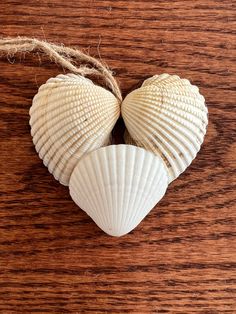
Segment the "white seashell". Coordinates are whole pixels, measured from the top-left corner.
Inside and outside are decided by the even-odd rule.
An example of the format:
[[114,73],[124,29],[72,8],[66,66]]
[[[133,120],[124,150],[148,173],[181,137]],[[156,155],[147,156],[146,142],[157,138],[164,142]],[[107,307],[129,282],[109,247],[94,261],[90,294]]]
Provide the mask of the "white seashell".
[[39,89],[33,100],[33,104],[30,110],[30,117],[31,132],[36,149],[40,157],[53,175],[58,180],[64,185],[68,185],[71,173],[80,158],[86,153],[105,145],[109,144],[111,132],[120,114],[120,104],[114,95],[106,89],[96,85],[90,80],[81,76],[73,74],[61,75],[50,79],[43,85]]
[[125,143],[132,144],[142,147],[162,157],[168,169],[169,181],[170,182],[179,176],[190,164],[199,150],[204,138],[208,121],[204,97],[199,93],[199,89],[195,86],[191,85],[189,81],[185,79],[181,79],[175,75],[161,74],[163,75],[156,75],[144,81],[143,85],[126,96],[121,106],[122,115],[128,131],[125,136]]
[[69,185],[70,194],[75,203],[87,213],[103,231],[113,236],[120,236],[126,234],[136,227],[160,199],[164,196],[168,183],[167,171],[161,158],[156,156],[152,153],[138,147],[129,145],[111,145],[94,151],[86,155],[79,161],[72,174]]

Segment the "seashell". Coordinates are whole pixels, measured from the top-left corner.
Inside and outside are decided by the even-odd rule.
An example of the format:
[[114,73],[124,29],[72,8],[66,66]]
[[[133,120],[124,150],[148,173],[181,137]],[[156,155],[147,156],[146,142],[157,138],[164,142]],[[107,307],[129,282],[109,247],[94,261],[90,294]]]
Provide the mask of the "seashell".
[[160,199],[164,196],[168,183],[168,178],[166,169],[162,159],[154,154],[136,146],[126,145],[113,145],[97,149],[83,157],[78,163],[71,176],[69,184],[70,194],[75,203],[87,213],[103,231],[112,236],[120,236],[126,234],[136,227]]
[[125,135],[125,142],[128,144],[133,144],[144,148],[162,157],[168,170],[169,182],[177,178],[190,164],[199,150],[204,138],[208,121],[204,97],[199,93],[199,89],[191,84],[187,79],[181,79],[175,75],[162,74],[156,75],[144,81],[141,87],[133,91],[127,95],[122,104],[121,109],[122,115],[128,131]]
[[120,114],[120,104],[114,95],[106,89],[96,85],[90,80],[81,76],[72,74],[60,75],[54,78],[50,78],[45,84],[40,87],[38,92],[34,97],[32,106],[30,109],[30,116],[31,134],[38,154],[55,178],[65,185],[69,184],[70,176],[79,159],[86,153],[105,145],[109,144],[111,132]]

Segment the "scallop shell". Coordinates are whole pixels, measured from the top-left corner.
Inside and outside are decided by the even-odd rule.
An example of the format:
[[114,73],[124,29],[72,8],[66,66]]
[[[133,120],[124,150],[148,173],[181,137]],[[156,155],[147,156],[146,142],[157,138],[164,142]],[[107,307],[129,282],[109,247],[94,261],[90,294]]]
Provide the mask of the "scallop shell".
[[43,85],[39,89],[33,100],[33,104],[30,110],[30,117],[31,132],[36,149],[44,163],[55,178],[65,185],[69,184],[70,176],[79,159],[86,153],[105,145],[109,144],[111,132],[120,114],[120,106],[118,101],[112,93],[101,87],[96,85],[90,80],[81,76],[72,74],[66,75],[59,75],[55,78],[51,78]]
[[167,172],[162,159],[154,154],[136,146],[126,145],[111,145],[94,151],[88,154],[79,161],[72,174],[69,185],[70,194],[75,203],[87,213],[103,231],[112,236],[120,236],[126,234],[136,227],[162,197],[165,193],[168,183],[168,179]]
[[181,79],[175,75],[161,74],[163,75],[156,75],[144,81],[143,85],[138,89],[131,92],[124,100],[121,107],[122,115],[128,131],[125,135],[125,142],[128,144],[134,144],[144,148],[162,157],[168,170],[169,178],[169,183],[179,176],[190,164],[199,150],[204,138],[208,121],[204,97],[199,93],[199,89],[195,86],[191,85],[189,81],[185,79]]

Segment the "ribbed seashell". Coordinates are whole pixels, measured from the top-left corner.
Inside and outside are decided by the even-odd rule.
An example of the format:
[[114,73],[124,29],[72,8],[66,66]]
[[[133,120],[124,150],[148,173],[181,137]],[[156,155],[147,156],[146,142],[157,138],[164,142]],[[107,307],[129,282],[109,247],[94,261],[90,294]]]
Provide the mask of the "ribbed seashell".
[[165,193],[168,183],[168,178],[166,169],[163,160],[159,157],[150,152],[138,147],[129,145],[111,145],[94,151],[86,155],[79,161],[72,174],[69,185],[70,194],[75,203],[87,213],[103,231],[112,236],[120,236],[126,234],[136,227],[162,197]]
[[126,96],[121,106],[122,115],[128,131],[125,135],[125,142],[128,144],[134,144],[144,148],[162,157],[168,169],[169,181],[170,182],[179,176],[190,164],[199,150],[204,138],[208,121],[204,97],[199,93],[199,89],[195,86],[191,85],[189,81],[185,79],[181,79],[175,75],[161,74],[163,75],[156,75],[144,81],[143,85]]
[[33,104],[30,110],[30,117],[31,132],[36,149],[40,157],[53,175],[58,180],[64,185],[68,185],[71,173],[80,158],[86,153],[105,145],[109,144],[111,132],[120,114],[120,106],[118,101],[112,93],[105,89],[96,85],[90,80],[81,76],[72,74],[66,75],[59,75],[55,78],[51,78],[43,85],[39,89],[33,100]]

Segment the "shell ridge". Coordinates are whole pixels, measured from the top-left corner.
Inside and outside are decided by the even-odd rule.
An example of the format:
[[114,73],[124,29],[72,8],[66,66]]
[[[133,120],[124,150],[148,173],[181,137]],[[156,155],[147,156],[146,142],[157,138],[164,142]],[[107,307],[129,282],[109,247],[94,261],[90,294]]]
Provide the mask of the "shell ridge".
[[[135,162],[136,169],[134,169],[132,170],[136,172],[135,176],[135,180],[139,182],[139,183],[135,185],[135,188],[133,192],[133,195],[136,196],[139,188],[141,174],[143,170],[144,166],[144,150],[136,150],[136,164]],[[137,198],[133,197],[131,205],[128,209],[127,213],[129,216],[128,220],[127,218],[126,226],[129,226],[131,223],[131,221],[135,221],[135,220],[131,218],[134,216],[134,211],[132,214],[131,210],[134,206],[135,208],[136,199]],[[139,198],[141,197],[141,193],[140,192],[138,196]],[[138,167],[137,168],[137,163],[140,166]]]
[[68,173],[69,173],[74,170],[76,163],[85,155],[90,152],[95,150],[100,147],[102,147],[109,144],[109,136],[104,136],[103,138],[99,138],[99,141],[94,141],[87,142],[86,138],[84,141],[80,141],[79,145],[72,155],[68,156],[68,158],[64,158],[67,157],[68,153],[63,154],[63,153],[58,157],[60,160],[61,161],[57,160],[57,162],[58,168],[54,168],[56,169],[54,170],[59,172],[59,178],[61,181],[66,179],[68,177]]
[[[162,81],[162,83],[166,81],[168,82],[168,79],[172,76],[166,73],[163,73],[159,75],[155,75],[149,78],[144,81],[142,86],[145,86],[154,84],[154,82],[158,83],[159,85]],[[177,75],[173,75],[174,78],[178,76]]]
[[[106,192],[104,189],[104,184],[105,184],[103,175],[101,171],[101,164],[97,151],[94,151],[94,155],[97,166],[95,169],[95,162],[91,162],[91,166],[93,170],[94,175],[94,179],[98,188],[98,193],[96,194],[99,199],[99,207],[103,222],[102,225],[103,227],[106,223],[108,227],[110,224],[108,212],[109,210],[107,201]],[[101,181],[102,179],[103,186],[102,186],[98,183],[98,179],[99,177]],[[104,198],[106,201],[106,206],[104,206],[103,202]]]
[[[137,211],[133,212],[133,215],[129,215],[129,219],[127,221],[128,226],[131,222],[132,221],[136,221],[136,217],[139,213],[140,215],[140,206],[137,207],[134,206],[136,200],[135,197],[132,204],[129,208],[130,211],[130,208],[135,207]],[[147,161],[148,169],[146,169],[145,184],[147,181],[147,177],[150,176],[151,169],[150,164],[149,166]],[[143,153],[142,155],[142,168],[145,167],[144,160],[145,157]],[[138,202],[143,196],[143,194],[139,193],[139,197]],[[151,155],[149,154],[146,157],[148,156],[149,161],[151,159]],[[139,183],[140,181],[140,176],[139,178]],[[137,186],[140,188],[138,184]],[[135,196],[137,193],[136,191]],[[143,172],[142,170],[141,173]],[[143,185],[145,185],[144,183]],[[139,204],[140,205],[140,201]]]
[[[185,131],[187,130],[188,132],[188,128],[186,128],[186,130],[181,129],[179,124],[175,125],[171,124],[170,121],[163,115],[161,114],[158,116],[159,120],[157,123],[158,127],[158,130],[165,129],[167,133],[173,133],[173,137],[175,137],[177,141],[182,142],[183,145],[190,150],[190,149],[189,145],[193,146],[196,149],[200,148],[199,147],[198,143],[192,143],[191,139],[190,141],[190,135]],[[193,135],[194,133],[194,136],[197,136],[197,134],[192,132]],[[144,114],[141,116],[145,116]]]
[[[130,205],[131,199],[132,201],[134,197],[135,196],[131,195],[132,187],[134,185],[133,180],[134,182],[134,176],[125,176],[129,178],[129,182],[128,184],[130,187],[130,196],[126,205],[126,210],[125,214],[123,211],[122,224],[123,225],[127,224],[128,223],[124,223],[128,221],[128,217]],[[128,167],[129,165],[128,170],[130,173],[134,171],[135,162],[135,158],[136,154],[134,154],[134,152],[133,147],[128,147],[130,148],[127,148],[129,154],[128,159],[129,162]]]
[[[163,171],[164,167],[162,164],[162,162],[158,157],[154,156],[153,155],[152,162],[149,167],[148,176],[145,178],[149,178],[149,181],[146,180],[147,184],[146,188],[148,189],[150,189],[150,193],[146,193],[146,195],[142,195],[142,199],[139,204],[139,207],[137,207],[136,213],[133,219],[136,220],[137,218],[138,213],[141,212],[140,208],[150,208],[150,205],[149,207],[145,206],[147,199],[151,199],[150,194],[152,195],[153,191],[153,186],[157,187],[159,185],[162,178],[162,174],[160,177],[160,172]],[[151,206],[151,209],[163,196],[163,195],[157,200],[151,202],[155,204]],[[146,216],[149,212],[144,212],[139,222]],[[155,169],[154,165],[157,161],[157,157],[158,159],[158,167],[156,168]],[[166,186],[167,184],[167,175],[166,177]],[[153,169],[154,167],[155,171],[154,173]],[[161,166],[163,167],[161,170]],[[149,174],[151,173],[152,175]]]
[[[159,186],[161,181],[163,181],[164,173],[165,175],[165,179],[166,183],[168,183],[167,172],[164,167],[163,162],[162,160],[159,160],[159,164],[154,174],[148,182],[148,187],[151,188],[150,193],[145,195],[147,196],[144,198],[142,203],[140,203],[140,208],[145,207],[145,203],[146,203],[149,198],[150,200],[150,194],[154,193],[153,192],[153,190],[155,190],[157,186]],[[152,171],[153,167],[153,165],[151,166],[149,171]],[[154,159],[153,158],[152,164],[154,163]],[[161,199],[163,197],[162,195]],[[160,174],[161,172],[161,176]]]
[[119,213],[119,220],[118,227],[119,233],[122,227],[122,224],[124,212],[124,204],[126,197],[126,189],[122,188],[119,188],[123,185],[125,185],[124,181],[125,175],[125,173],[127,169],[127,161],[126,159],[127,155],[127,151],[130,149],[124,150],[117,149],[116,152],[116,156],[117,160],[122,158],[123,159],[123,163],[121,167],[120,166],[118,162],[117,173],[117,180],[118,184],[120,193],[119,202],[120,203],[118,208],[121,208],[121,213]]
[[[42,117],[46,115],[46,113],[41,114],[41,111],[45,112],[45,110],[43,110],[44,107],[48,109],[47,110],[46,112],[50,111],[51,120],[57,119],[57,117],[66,113],[69,111],[75,111],[78,110],[78,103],[75,99],[72,104],[68,101],[69,102],[63,102],[63,106],[67,108],[63,110],[61,109],[62,105],[56,105],[49,101],[47,106],[44,106],[39,105],[37,109],[38,113],[39,112]],[[109,111],[113,112],[114,110],[109,102],[104,102],[104,107],[102,108],[97,105],[96,110],[97,114],[99,114],[104,111]],[[88,110],[91,106],[86,105],[81,111],[77,111],[77,113],[81,113],[83,110],[83,115],[82,113],[81,118],[85,115],[92,112],[95,112],[95,109]],[[33,120],[34,115],[32,115],[30,121],[32,122],[30,123],[31,127],[35,127],[35,125],[41,127],[41,125],[36,124],[40,122],[37,120]],[[70,107],[68,111],[68,109],[68,105],[70,105]],[[51,108],[50,107],[54,105],[54,106],[55,107]]]
[[82,195],[85,195],[92,209],[93,207],[95,211],[97,210],[96,207],[96,202],[93,202],[92,198],[89,197],[89,195],[84,188],[84,187],[88,181],[83,175],[83,171],[81,171],[80,175],[82,179],[83,180],[80,180],[84,182],[84,186],[83,184],[79,184],[79,179],[75,176],[73,179],[73,183],[70,188],[70,192],[73,193],[75,198],[77,199],[75,191],[78,190],[76,191],[80,190]]
[[[58,122],[58,127],[55,131],[53,135],[53,138],[57,137],[55,138],[58,140],[59,140],[67,134],[67,133],[72,131],[73,129],[74,131],[74,132],[72,136],[74,136],[75,133],[81,132],[82,128],[77,128],[77,124],[76,126],[69,121],[69,122],[62,126],[66,129],[64,133],[61,133],[61,129],[59,124]],[[55,144],[56,146],[56,142],[54,141],[52,141],[52,137],[50,135],[48,138],[41,146],[38,146],[38,143],[48,131],[46,130],[42,135],[41,133],[41,137],[37,138],[37,141],[35,141],[35,145],[36,145],[39,152],[42,150],[45,145],[50,145],[51,142],[51,148],[52,150]],[[89,122],[88,124],[89,130],[88,128],[87,133],[90,132],[93,129],[94,125],[94,121],[97,122],[98,122],[95,126],[95,127],[99,125],[97,124],[101,122],[96,119],[92,119],[90,124]],[[68,125],[70,125],[72,124],[71,128],[69,130],[67,129]],[[64,141],[67,142],[68,138],[67,136],[67,139]],[[80,135],[82,135],[86,134],[86,133],[84,133]],[[94,133],[96,133],[95,131]]]
[[[53,83],[50,82],[49,86],[48,87],[48,83],[46,83],[40,86],[40,87],[37,94],[33,97],[32,105],[30,109],[30,113],[31,115],[35,113],[35,110],[37,110],[37,105],[34,105],[38,102],[42,101],[42,97],[43,99],[47,94],[48,91],[52,91],[53,90],[54,92],[59,89],[60,89],[60,93],[57,94],[65,94],[69,94],[71,93],[71,89],[68,88],[72,87],[76,87],[76,85],[78,86],[78,84],[72,84],[74,85],[72,86],[71,86],[65,83],[61,84],[57,82]],[[45,103],[40,106],[46,107],[47,105],[47,103]],[[84,84],[79,84],[80,88]],[[56,97],[55,101],[58,99]],[[59,95],[58,98],[59,99],[60,99]]]
[[[109,188],[108,194],[107,192],[106,195],[107,201],[108,203],[107,208],[109,209],[113,209],[113,204],[115,203],[113,199],[114,195],[114,193],[112,193],[112,186],[111,179],[112,175],[111,174],[111,170],[109,166],[111,164],[109,160],[110,157],[111,160],[112,158],[110,155],[111,151],[109,149],[109,157],[108,156],[108,151],[105,155],[104,153],[104,159],[105,159],[103,164],[104,164],[105,171],[108,184]],[[110,215],[111,217],[111,221],[114,222],[114,210],[111,210]],[[101,155],[100,157],[100,162],[102,165]]]
[[[77,196],[75,192],[73,197],[77,199],[77,204],[78,204],[82,201],[83,208],[82,208],[91,218],[93,214],[96,213],[98,214],[98,221],[102,221],[101,214],[99,210],[98,203],[99,202],[95,202],[93,198],[89,197],[91,196],[89,192],[93,192],[89,189],[89,190],[86,194],[86,190],[81,187],[88,187],[92,186],[91,183],[92,182],[91,175],[88,174],[88,169],[87,164],[82,164],[81,166],[82,168],[80,172],[79,171],[79,176],[83,179],[80,181],[84,182],[84,186],[83,184],[79,184],[79,178],[72,174],[71,179],[72,177],[72,185],[70,185],[70,192],[71,194],[71,189],[73,189],[73,187],[77,182],[77,187],[78,187],[80,188],[80,191],[84,194],[82,195],[86,195],[86,199],[90,206],[92,213],[87,212],[86,210],[86,206],[84,206],[84,199],[83,201],[81,197],[78,201]],[[88,157],[89,162],[91,163],[91,162]],[[78,192],[78,188],[77,189],[77,193]],[[84,175],[85,173],[86,175],[86,176]]]
[[[187,122],[192,124],[196,126],[196,128],[200,128],[198,127],[201,126],[202,122],[206,123],[205,122],[202,117],[200,118],[199,118],[195,116],[194,117],[196,120],[196,117],[199,123],[197,123],[191,119],[185,114],[186,115],[181,115],[177,112],[176,108],[170,108],[170,105],[168,108],[164,107],[166,106],[162,104],[161,103],[159,108],[154,104],[148,108],[143,107],[143,101],[141,100],[135,100],[135,104],[136,104],[140,112],[145,112],[152,116],[153,113],[160,114],[161,112],[164,113],[169,116],[173,119],[178,122],[181,121],[182,124]],[[128,111],[128,109],[129,109],[133,112],[135,112],[135,108],[129,108],[128,107],[124,110]],[[151,110],[151,114],[150,112]]]
[[[177,99],[163,95],[165,98],[165,102],[161,103],[163,97],[158,96],[160,97],[151,98],[147,96],[146,95],[145,99],[141,98],[135,100],[135,105],[139,104],[139,108],[145,109],[149,111],[151,110],[160,111],[165,109],[165,110],[178,115],[183,118],[188,118],[188,120],[193,121],[191,120],[198,118],[201,122],[204,117],[206,113],[206,111],[199,107],[202,106],[203,108],[203,101],[199,102],[199,106],[187,102],[182,99]],[[143,102],[145,101],[149,101],[149,108],[142,108]],[[160,101],[159,106],[160,107],[156,106],[157,101]],[[195,100],[197,99],[191,98],[191,100]],[[174,102],[174,106],[173,108],[173,104]]]
[[[97,130],[100,123],[100,121],[97,121],[96,125],[90,125],[90,127],[87,131],[86,133],[80,134],[78,133],[76,137],[75,135],[75,131],[70,137],[70,138],[67,137],[63,140],[65,141],[60,144],[63,146],[58,146],[55,151],[54,148],[56,144],[49,146],[49,148],[45,153],[43,159],[46,155],[50,155],[51,156],[50,159],[52,163],[54,159],[58,152],[61,151],[61,153],[57,158],[57,160],[61,158],[61,157],[64,153],[65,149],[66,149],[65,144],[72,139],[73,139],[73,144],[78,145],[78,149],[80,149],[79,143],[81,146],[87,139],[88,135],[92,130],[95,135]],[[61,143],[61,140],[66,134],[74,129],[74,125],[70,130],[66,130],[65,133],[61,134],[61,136],[53,143],[57,143],[59,140]],[[56,168],[57,164],[56,162],[55,166],[52,171],[54,171]],[[50,161],[48,164],[48,168],[50,165]],[[71,148],[71,147],[72,146],[68,147]],[[40,154],[40,149],[39,152]]]
[[[171,126],[171,118],[178,125],[183,127],[184,126],[187,130],[191,132],[192,135],[196,135],[199,136],[199,135],[197,131],[199,128],[203,134],[206,129],[204,125],[204,127],[202,127],[202,123],[198,125],[194,124],[190,121],[181,119],[179,119],[173,115],[174,116],[165,113],[165,116],[164,113],[161,115],[157,113],[156,112],[156,117],[161,118],[165,123],[169,123]],[[128,109],[126,111],[133,115],[137,115],[137,113]],[[145,113],[147,111],[141,110],[139,111],[141,112],[139,116],[139,117]],[[124,116],[128,120],[127,115],[123,114],[123,118]],[[191,128],[192,126],[194,129],[193,131]],[[130,124],[131,124],[130,120],[129,123]]]
[[[78,103],[78,99],[74,99],[73,103],[71,103],[71,97],[70,97],[68,102],[65,102],[65,100],[63,97],[63,102],[61,105],[60,103],[55,105],[54,101],[47,100],[47,105],[43,106],[39,103],[37,110],[42,118],[46,115],[50,113],[51,120],[49,121],[51,122],[55,119],[57,119],[58,115],[62,115],[66,113],[66,112],[70,112],[74,110],[77,110],[77,114],[81,113],[82,110],[84,112],[82,113],[81,118],[86,115],[90,114],[96,111],[98,115],[102,116],[103,112],[109,112],[110,114],[114,112],[114,108],[113,107],[109,101],[103,101],[104,106],[102,108],[98,105],[94,108],[91,107],[95,104],[86,105],[86,98],[84,101],[82,106],[80,103],[80,107],[84,106],[83,107],[83,109],[79,111],[78,108],[79,108]],[[30,124],[32,129],[36,128],[40,129],[43,125],[38,123],[41,121],[37,119],[33,120],[34,115],[31,115]],[[61,109],[62,105],[67,108],[66,109],[62,110]],[[47,108],[47,111],[43,110],[44,107]],[[117,109],[119,109],[117,105],[116,104],[117,110],[115,111],[120,111]],[[43,111],[43,114],[39,112]],[[49,108],[52,107],[53,105],[53,108]],[[59,114],[55,114],[58,113],[59,111]]]
[[[142,96],[143,92],[148,93],[146,92],[151,92],[156,94],[154,95],[146,95],[147,99],[152,100],[152,101],[159,98],[161,99],[163,95],[166,99],[170,101],[176,100],[184,103],[192,108],[196,107],[200,110],[203,111],[207,110],[206,106],[203,106],[203,105],[205,101],[204,97],[200,94],[199,89],[198,91],[191,89],[188,87],[188,91],[186,91],[186,86],[171,86],[173,87],[168,86],[146,85],[148,86],[143,86],[137,89],[132,91],[131,93],[127,95],[128,99],[131,97],[135,97],[135,99],[140,98],[137,96]],[[194,104],[188,100],[195,100]],[[191,88],[193,88],[192,84]]]
[[[194,144],[189,140],[189,137],[184,134],[182,136],[182,132],[174,126],[168,123],[169,122],[165,123],[166,121],[163,123],[162,119],[162,115],[160,113],[159,117],[158,115],[159,121],[157,121],[156,126],[157,130],[167,138],[169,138],[170,135],[172,135],[173,139],[172,140],[174,144],[175,142],[175,147],[178,147],[178,143],[176,146],[176,141],[182,146],[184,146],[191,154],[194,158],[194,151],[192,151],[191,146],[192,146],[196,149],[199,149],[199,147],[197,147],[193,146],[195,143],[194,141]],[[145,113],[140,114],[136,113],[136,116],[140,118],[144,117],[148,118]],[[149,121],[154,121],[154,119],[150,117]],[[153,126],[152,129],[153,130],[154,130]]]
[[[180,174],[179,173],[179,168],[176,167],[175,163],[173,163],[173,155],[172,157],[173,154],[178,162],[178,166],[181,170],[184,166],[184,165],[179,156],[177,152],[174,150],[173,149],[169,143],[165,141],[163,141],[163,137],[159,134],[158,133],[154,139],[153,134],[150,137],[150,132],[149,132],[144,129],[143,131],[142,129],[142,134],[146,134],[147,138],[148,139],[143,138],[139,140],[144,144],[144,148],[145,147],[145,143],[147,143],[147,139],[151,140],[154,142],[154,147],[157,146],[158,148],[165,156],[170,163],[175,174],[176,175]],[[143,127],[143,122],[141,121],[137,121],[133,115],[133,120],[136,120],[138,126],[138,123],[140,128],[141,124]],[[127,124],[127,127],[130,133],[129,127]],[[157,136],[157,140],[156,138]]]
[[[97,210],[95,211],[93,217],[90,213],[90,217],[97,223],[97,216],[99,213],[101,224],[102,225],[98,225],[104,227],[104,223],[106,223],[106,219],[102,202],[102,194],[100,188],[101,188],[99,183],[98,182],[98,177],[95,168],[94,169],[95,164],[91,157],[91,156],[88,158],[89,162],[89,163],[86,170],[90,173],[89,179],[89,187],[93,187],[95,182],[96,188],[96,196]],[[97,155],[95,150],[94,152],[94,156],[96,159],[97,162]],[[93,192],[94,194],[94,189],[90,189],[92,194]],[[89,168],[88,166],[89,164]]]
[[[116,150],[112,147],[110,148],[109,146],[109,153],[111,157],[115,162],[114,163],[110,163],[109,161],[110,168],[109,166],[110,174],[111,178],[113,173],[113,178],[114,182],[117,182],[117,171],[118,171],[117,167],[117,163],[115,157],[116,159]],[[113,210],[115,219],[116,222],[118,218],[118,201],[119,203],[118,197],[116,193],[112,193],[113,206],[115,206],[115,212],[113,208]],[[114,167],[112,171],[112,166]]]
[[[99,142],[98,139],[94,137],[89,140],[91,141],[86,142],[87,138],[83,141],[82,142],[82,137],[80,137],[81,141],[79,147],[77,141],[72,142],[68,149],[71,150],[75,147],[77,146],[77,148],[72,152],[74,153],[70,155],[63,166],[63,168],[61,171],[61,173],[67,169],[67,165],[71,162],[72,159],[76,157],[80,149],[81,150],[82,150],[84,145],[87,145],[87,148],[83,150],[85,154],[87,151],[91,151],[95,149],[98,145],[101,146],[105,145],[107,142],[108,133],[106,132],[105,134],[103,131],[103,134],[99,134]],[[111,130],[114,125],[112,121],[106,125],[108,131]],[[62,159],[63,157],[63,151],[62,154],[57,158]],[[57,164],[54,166],[56,167],[58,163],[57,161]],[[98,133],[96,132],[95,132],[96,134]],[[55,167],[54,171],[56,169]]]
[[[47,92],[52,90],[50,89],[45,90],[45,95],[40,95],[36,94],[36,95],[33,99],[33,104],[31,107],[31,115],[32,115],[38,110],[43,107],[49,107],[54,106],[56,107],[50,109],[53,113],[53,111],[57,111],[59,107],[57,103],[59,102],[57,101],[63,101],[63,105],[71,104],[72,103],[78,106],[78,100],[84,99],[84,103],[86,103],[88,99],[85,98],[87,98],[91,97],[88,95],[92,92],[94,93],[93,87],[89,88],[85,88],[85,87],[81,85],[80,88],[77,87],[73,90],[68,89],[65,85],[65,91],[61,90],[61,91],[55,94],[55,89],[53,90],[54,92],[50,97],[47,102],[42,103],[43,101],[47,95]],[[117,102],[117,100],[114,95],[110,93],[111,94],[103,95],[103,96],[96,94],[96,97],[98,101],[103,101],[103,104],[109,104]],[[38,106],[37,102],[41,103],[40,107]],[[100,108],[98,104],[97,106],[99,108]],[[90,101],[91,103],[91,99],[89,99]],[[63,95],[63,99],[62,98]]]

